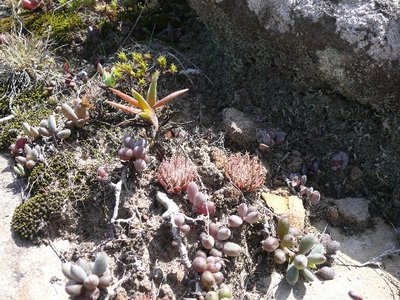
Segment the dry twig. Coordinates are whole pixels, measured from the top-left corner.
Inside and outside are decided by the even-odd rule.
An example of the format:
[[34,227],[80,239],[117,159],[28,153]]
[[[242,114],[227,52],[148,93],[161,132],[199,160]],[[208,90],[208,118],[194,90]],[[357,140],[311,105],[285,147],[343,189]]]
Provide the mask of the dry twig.
[[157,192],[156,197],[159,203],[164,206],[167,210],[162,215],[163,219],[169,220],[171,225],[171,231],[174,239],[177,243],[181,260],[185,267],[191,268],[191,263],[188,256],[188,252],[184,244],[180,235],[179,230],[174,221],[175,215],[179,212],[179,208],[176,203],[165,194],[161,192]]

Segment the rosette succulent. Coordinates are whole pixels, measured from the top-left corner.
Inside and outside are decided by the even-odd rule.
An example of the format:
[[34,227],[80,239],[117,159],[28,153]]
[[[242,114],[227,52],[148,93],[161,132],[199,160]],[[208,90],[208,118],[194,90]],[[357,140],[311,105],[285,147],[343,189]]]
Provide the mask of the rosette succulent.
[[[315,267],[325,262],[327,258],[323,255],[324,247],[320,244],[316,244],[316,237],[312,234],[308,234],[302,238],[299,244],[299,250],[297,255],[290,258],[288,267],[286,275],[286,279],[290,284],[294,285],[298,280],[300,271],[302,271],[305,281],[315,281],[315,276],[312,270],[317,268]],[[312,248],[312,250],[307,256],[307,254]]]
[[66,292],[70,295],[72,299],[79,300],[94,300],[99,298],[100,294],[100,290],[109,286],[112,280],[110,272],[108,268],[108,258],[105,252],[98,253],[94,262],[89,262],[81,258],[75,263],[66,263],[62,264],[62,272],[68,279],[65,288]]

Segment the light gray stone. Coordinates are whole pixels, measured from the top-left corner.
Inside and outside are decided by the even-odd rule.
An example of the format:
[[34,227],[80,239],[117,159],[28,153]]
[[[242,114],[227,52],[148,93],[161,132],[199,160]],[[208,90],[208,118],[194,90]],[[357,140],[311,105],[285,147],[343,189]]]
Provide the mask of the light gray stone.
[[369,208],[369,200],[362,198],[345,198],[341,199],[337,199],[329,201],[335,205],[328,208],[328,218],[332,223],[333,225],[343,227],[352,232],[362,231],[372,225],[371,217],[368,210]]
[[256,131],[256,127],[255,123],[251,120],[242,112],[234,108],[228,108],[223,111],[223,121],[224,129],[226,132],[226,136],[230,142],[236,146],[241,149],[251,151],[257,144]]

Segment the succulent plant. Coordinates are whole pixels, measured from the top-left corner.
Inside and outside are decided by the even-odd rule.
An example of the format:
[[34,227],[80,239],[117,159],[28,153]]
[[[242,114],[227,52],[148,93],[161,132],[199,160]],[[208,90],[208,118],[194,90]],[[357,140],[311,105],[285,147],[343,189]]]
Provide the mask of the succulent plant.
[[319,191],[313,189],[313,187],[306,187],[305,185],[307,181],[307,176],[305,175],[300,176],[299,174],[292,173],[286,181],[289,187],[293,188],[298,194],[300,196],[307,199],[311,205],[316,205],[320,200],[321,196],[319,192]]
[[247,153],[243,155],[239,153],[229,156],[225,168],[225,176],[234,183],[233,184],[241,190],[248,192],[251,192],[262,186],[265,182],[266,172],[265,168],[261,165],[257,157],[250,158],[249,154]]
[[216,209],[216,205],[213,201],[209,201],[204,193],[199,191],[197,184],[192,181],[187,184],[187,191],[188,199],[193,206],[192,205],[192,210],[193,212],[205,215],[215,213]]
[[256,136],[257,140],[259,143],[259,148],[262,153],[268,153],[272,147],[276,144],[279,144],[285,141],[285,133],[278,131],[274,129],[263,129],[257,128],[256,132]]
[[158,182],[162,185],[169,194],[179,193],[187,188],[189,183],[194,180],[197,176],[197,172],[195,166],[191,160],[178,153],[179,154],[173,154],[170,159],[165,159],[161,162],[157,171],[156,177]]
[[229,216],[228,221],[228,226],[231,227],[238,227],[244,222],[251,224],[257,223],[260,219],[261,218],[261,214],[259,213],[255,207],[248,207],[246,203],[241,203],[238,207],[238,215],[233,215]]
[[135,108],[117,103],[113,101],[105,101],[109,104],[125,112],[132,114],[138,115],[154,126],[157,132],[159,125],[157,116],[155,110],[161,107],[167,103],[188,91],[188,89],[179,90],[170,94],[158,101],[157,100],[157,83],[159,75],[159,70],[153,73],[150,85],[148,91],[146,100],[142,95],[136,91],[132,89],[133,97],[113,88],[110,88],[111,92],[127,102],[134,106]]
[[[25,176],[26,174],[25,170],[24,166],[25,167],[30,170],[34,168],[37,163],[41,160],[42,160],[42,151],[40,146],[36,144],[33,148],[26,143],[18,143],[18,138],[16,144],[12,144],[18,149],[17,151],[23,155],[15,156],[16,165],[14,166],[14,170],[17,175],[21,176]],[[22,144],[24,145],[23,148],[23,152],[22,149],[18,147],[23,145]],[[19,146],[16,145],[20,144]]]
[[118,153],[119,159],[126,161],[133,161],[133,165],[135,169],[139,172],[141,172],[145,170],[150,161],[150,157],[147,153],[148,143],[145,139],[139,138],[141,139],[136,140],[132,137],[128,135],[124,135],[123,140],[123,148],[119,149]]
[[67,119],[66,126],[71,128],[74,127],[81,128],[85,126],[89,121],[90,117],[89,118],[89,113],[82,99],[78,98],[74,100],[73,104],[73,108],[69,105],[67,103],[63,103],[61,107],[61,110],[63,114]]
[[50,115],[47,120],[43,119],[40,123],[38,127],[31,126],[29,123],[25,122],[22,125],[23,132],[27,135],[36,138],[40,136],[45,137],[51,137],[53,136],[59,139],[63,140],[71,135],[71,129],[64,129],[63,125],[58,126],[57,121],[54,115]]
[[[280,264],[288,262],[288,266],[286,274],[287,281],[291,284],[295,284],[299,280],[300,271],[302,271],[304,279],[307,281],[312,281],[316,278],[312,270],[317,268],[317,265],[323,264],[327,259],[324,255],[325,249],[322,244],[317,243],[316,237],[312,234],[308,234],[300,240],[297,251],[291,250],[294,248],[296,240],[295,237],[296,234],[290,226],[289,222],[287,217],[284,216],[279,219],[276,230],[277,232],[277,237],[271,236],[261,242],[263,250],[275,254],[273,256],[275,263]],[[323,278],[325,274],[327,278],[332,275],[333,270],[324,269],[320,274]]]
[[108,268],[108,258],[106,253],[101,252],[96,255],[94,263],[85,260],[80,258],[76,263],[62,263],[62,271],[64,275],[68,280],[65,287],[66,292],[70,295],[72,299],[78,299],[87,300],[98,299],[100,295],[100,289],[104,289],[110,285],[112,281],[112,277]]
[[347,153],[342,151],[339,152],[333,156],[332,161],[332,170],[335,171],[343,170],[347,167],[349,158]]
[[[308,234],[301,239],[299,245],[298,254],[290,258],[286,276],[287,281],[291,284],[295,284],[299,277],[299,271],[303,272],[304,279],[307,281],[311,281],[315,280],[315,276],[312,270],[316,268],[317,265],[323,264],[326,260],[326,258],[323,253],[324,248],[321,244],[317,244],[320,246],[315,246],[316,242],[316,237],[312,234]],[[307,256],[305,255],[312,249],[313,249]]]

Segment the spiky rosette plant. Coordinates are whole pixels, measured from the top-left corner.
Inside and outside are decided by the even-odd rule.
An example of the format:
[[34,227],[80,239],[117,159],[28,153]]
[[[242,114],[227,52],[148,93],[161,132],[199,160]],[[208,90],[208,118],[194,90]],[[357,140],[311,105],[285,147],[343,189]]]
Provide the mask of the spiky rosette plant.
[[266,175],[266,171],[259,161],[257,157],[250,158],[249,154],[247,153],[243,155],[241,153],[237,153],[230,156],[225,166],[225,176],[230,180],[240,189],[247,192],[251,192],[262,186],[264,184]]
[[76,263],[66,263],[62,264],[62,273],[69,279],[65,287],[66,292],[70,295],[72,299],[81,300],[89,300],[98,299],[100,295],[100,289],[104,289],[110,285],[112,281],[110,271],[108,268],[108,258],[106,253],[101,252],[96,255],[94,263],[80,258]]
[[138,115],[154,126],[157,132],[159,126],[158,119],[156,114],[156,110],[164,105],[169,102],[188,91],[188,89],[179,90],[168,95],[160,100],[157,100],[157,83],[159,75],[159,70],[153,73],[150,85],[148,91],[146,99],[138,92],[132,88],[133,97],[130,96],[118,90],[113,88],[109,88],[109,90],[122,99],[135,107],[132,107],[125,105],[120,104],[113,101],[105,101],[109,104],[125,112],[132,114]]
[[156,176],[158,182],[164,187],[167,192],[171,194],[178,193],[187,188],[188,184],[196,178],[197,172],[194,164],[190,159],[185,157],[181,154],[173,154],[170,159],[164,159],[159,166]]

